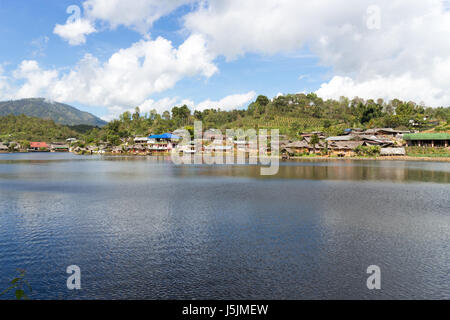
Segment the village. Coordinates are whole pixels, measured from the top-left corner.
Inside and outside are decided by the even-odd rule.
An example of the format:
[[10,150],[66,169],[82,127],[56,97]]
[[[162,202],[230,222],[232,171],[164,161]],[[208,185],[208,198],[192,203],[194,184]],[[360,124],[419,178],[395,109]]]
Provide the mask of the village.
[[[450,133],[413,133],[409,131],[397,130],[390,128],[379,128],[363,130],[357,129],[346,129],[344,135],[334,136],[328,136],[322,132],[301,133],[298,139],[292,140],[285,136],[280,136],[280,156],[284,159],[288,159],[300,157],[331,157],[342,158],[365,157],[403,157],[408,155],[408,149],[437,150],[449,154]],[[63,142],[31,142],[25,145],[16,142],[0,143],[0,153],[17,152],[69,152],[86,155],[98,154],[105,155],[162,155],[170,153],[175,148],[181,153],[187,154],[204,153],[214,153],[251,152],[248,140],[237,140],[228,138],[212,143],[211,139],[203,139],[199,141],[194,141],[187,145],[180,146],[181,137],[171,133],[156,135],[150,135],[146,137],[137,137],[122,140],[120,145],[114,146],[106,142],[86,146],[83,141],[79,141],[75,138],[70,138]],[[268,153],[272,152],[269,147]]]

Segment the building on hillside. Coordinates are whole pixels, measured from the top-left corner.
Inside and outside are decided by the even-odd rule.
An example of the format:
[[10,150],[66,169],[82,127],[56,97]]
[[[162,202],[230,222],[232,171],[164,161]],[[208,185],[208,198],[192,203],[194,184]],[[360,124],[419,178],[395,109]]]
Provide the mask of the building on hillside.
[[141,144],[136,144],[132,146],[128,146],[128,152],[131,153],[136,154],[140,154],[142,155],[147,154],[148,150],[147,147]]
[[359,134],[363,132],[364,130],[360,128],[347,128],[349,129],[345,129],[344,132],[345,135],[354,134]]
[[171,151],[178,144],[181,139],[181,137],[174,135],[170,133],[164,133],[166,134],[156,135],[152,135],[148,137],[148,143],[147,141],[148,148],[151,152],[162,153]]
[[0,143],[0,152],[8,152],[9,150],[8,146],[7,146],[2,143]]
[[365,141],[368,146],[379,146],[383,148],[386,147],[390,147],[394,145],[394,141],[390,140],[390,139],[378,136],[360,136],[358,140],[363,141]]
[[442,147],[449,148],[450,137],[450,133],[418,133],[414,134],[405,134],[403,137],[409,147],[417,146],[418,147]]
[[233,151],[233,146],[225,145],[221,145],[211,144],[203,148],[206,150],[204,151],[215,152],[229,152]]
[[49,151],[49,147],[47,143],[45,142],[31,142],[30,145],[29,151],[36,151],[34,152],[41,151]]
[[322,132],[313,132],[309,133],[303,133],[300,135],[304,138],[310,138],[314,135],[316,135],[321,139],[325,139],[326,137],[326,135]]
[[328,149],[330,154],[334,156],[344,157],[348,157],[355,156],[356,154],[355,149],[360,146],[364,146],[367,145],[365,141],[334,141],[329,144]]
[[353,141],[362,141],[366,142],[367,145],[376,146],[387,147],[391,146],[395,143],[394,142],[386,137],[363,134],[350,134],[352,135],[348,135],[332,137],[325,139],[328,143],[338,142]]
[[367,129],[364,133],[365,135],[384,136],[394,138],[392,137],[400,138],[405,134],[407,134],[411,132],[409,131],[401,130],[397,130],[390,128],[375,128],[373,129]]
[[134,139],[134,143],[137,144],[148,144],[149,138],[150,137],[137,137]]
[[123,154],[124,152],[123,147],[121,146],[114,146],[116,147],[112,147],[111,152],[113,154]]
[[51,143],[50,151],[53,152],[69,152],[70,146],[66,144],[54,143],[52,145]]
[[181,146],[179,144],[177,150],[179,150],[180,153],[187,154],[193,154],[197,153],[196,146],[196,145],[195,141],[191,141],[189,144]]
[[296,141],[285,145],[284,147],[288,153],[293,154],[299,154],[308,153],[309,151],[310,145],[304,140],[300,141]]
[[328,141],[329,143],[333,142],[342,141],[351,141],[357,139],[356,136],[352,135],[345,135],[341,136],[334,136],[326,138],[325,141]]

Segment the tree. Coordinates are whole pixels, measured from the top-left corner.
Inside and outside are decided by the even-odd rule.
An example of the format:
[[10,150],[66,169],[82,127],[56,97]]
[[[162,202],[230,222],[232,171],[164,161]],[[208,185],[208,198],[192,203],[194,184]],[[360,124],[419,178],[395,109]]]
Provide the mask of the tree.
[[314,155],[316,152],[316,145],[319,144],[320,140],[318,135],[317,134],[313,134],[315,135],[312,135],[310,140],[310,144],[313,148]]
[[30,142],[26,140],[22,140],[24,141],[20,141],[21,148],[26,150],[30,148]]
[[264,107],[269,104],[270,100],[265,96],[263,95],[259,95],[256,100],[255,102],[259,105]]
[[133,121],[135,121],[135,122],[139,120],[140,118],[140,108],[138,107],[135,108],[135,112],[132,116]]
[[301,125],[298,121],[294,121],[291,125],[290,132],[291,130],[291,134],[293,137],[297,137],[301,127]]
[[8,147],[9,151],[10,152],[14,152],[16,147],[16,143],[10,143]]
[[171,118],[170,112],[168,111],[164,111],[162,115],[162,118],[167,121],[168,120],[172,119]]
[[324,121],[323,127],[326,129],[330,128],[331,126],[331,121],[327,119]]

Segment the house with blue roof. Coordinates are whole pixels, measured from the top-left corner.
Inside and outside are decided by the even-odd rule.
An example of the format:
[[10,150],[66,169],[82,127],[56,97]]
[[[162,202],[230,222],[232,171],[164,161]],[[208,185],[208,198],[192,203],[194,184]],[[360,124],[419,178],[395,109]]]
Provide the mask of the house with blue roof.
[[162,153],[169,152],[174,148],[175,148],[181,139],[182,138],[171,133],[163,133],[165,134],[156,135],[152,135],[148,136],[148,148],[151,152],[156,153]]

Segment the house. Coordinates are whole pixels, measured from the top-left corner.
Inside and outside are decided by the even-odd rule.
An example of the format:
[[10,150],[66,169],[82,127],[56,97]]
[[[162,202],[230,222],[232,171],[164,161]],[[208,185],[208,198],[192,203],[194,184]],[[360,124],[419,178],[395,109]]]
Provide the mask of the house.
[[8,152],[9,150],[8,146],[7,146],[2,143],[0,143],[0,152]]
[[149,138],[150,137],[137,137],[135,138],[134,139],[134,143],[137,144],[148,144]]
[[30,145],[29,151],[35,151],[33,152],[42,151],[49,151],[49,147],[47,143],[43,142],[31,142]]
[[345,135],[352,134],[359,134],[363,132],[363,129],[359,128],[347,128],[349,129],[345,129],[344,132]]
[[324,139],[326,137],[324,133],[322,132],[313,132],[309,133],[304,133],[300,135],[304,138],[310,138],[314,135],[317,135],[320,139]]
[[293,154],[301,154],[309,152],[310,145],[304,140],[300,141],[296,141],[285,145],[284,147],[288,153]]
[[112,154],[122,154],[123,152],[123,150],[121,146],[115,146],[117,147],[113,147],[111,151]]
[[356,136],[352,135],[345,135],[341,136],[334,136],[326,138],[325,141],[331,142],[340,141],[351,141],[357,139]]
[[158,153],[162,153],[171,151],[178,143],[181,138],[181,137],[174,135],[170,133],[164,133],[166,134],[156,135],[152,135],[148,137],[148,143],[147,141],[148,148],[150,151]]
[[356,135],[348,135],[332,137],[325,139],[328,143],[338,142],[361,141],[365,141],[366,145],[375,146],[388,147],[393,145],[394,143],[393,141],[384,137],[364,134],[360,134]]
[[206,150],[204,151],[221,152],[228,152],[233,151],[233,147],[232,146],[222,145],[212,144],[210,145],[209,145],[204,148]]
[[450,133],[418,133],[414,134],[405,134],[403,137],[409,147],[417,146],[418,147],[442,147],[449,148],[450,137]]
[[128,148],[128,152],[135,154],[146,154],[148,150],[147,150],[146,146],[144,146],[140,144],[136,144],[132,146],[129,146]]
[[366,143],[366,145],[372,146],[389,147],[394,145],[394,143],[392,140],[380,137],[381,136],[369,136],[363,135],[365,136],[360,136],[358,140],[365,141]]
[[56,143],[52,144],[50,149],[52,153],[53,152],[69,152],[69,148],[70,149],[69,145],[63,144]]
[[179,151],[184,154],[193,154],[197,153],[196,146],[195,142],[193,141],[192,140],[189,144],[181,146],[179,144],[178,149]]
[[354,151],[357,147],[367,145],[366,142],[362,141],[334,141],[329,144],[328,148],[331,155],[343,157],[355,156],[356,152]]
[[375,128],[373,129],[367,129],[364,133],[364,134],[369,135],[381,136],[392,137],[400,137],[404,134],[408,134],[411,131],[397,130],[390,128]]

